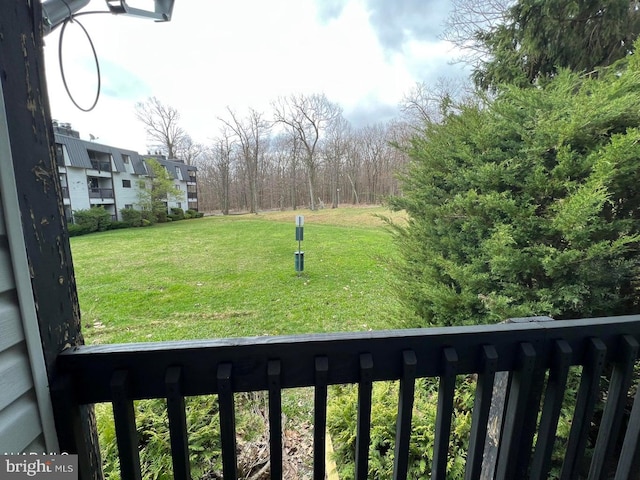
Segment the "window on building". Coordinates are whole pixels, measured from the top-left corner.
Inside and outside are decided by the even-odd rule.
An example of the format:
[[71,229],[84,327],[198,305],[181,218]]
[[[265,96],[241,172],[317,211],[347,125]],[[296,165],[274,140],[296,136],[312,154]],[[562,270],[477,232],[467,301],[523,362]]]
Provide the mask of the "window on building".
[[125,204],[124,208],[127,209],[133,209],[133,204]]
[[64,148],[62,144],[58,143],[55,144],[56,150],[56,162],[58,166],[65,166],[64,157]]
[[175,187],[178,191],[179,190],[181,189],[179,184],[176,184]]
[[131,188],[131,180],[127,179],[123,179],[122,182],[123,189],[124,188]]
[[130,163],[130,156],[126,154],[122,154],[122,159],[125,165]]
[[180,168],[176,166],[175,168],[176,174],[176,178],[180,179],[178,180],[183,180],[182,172]]
[[177,208],[182,208],[182,204],[181,202],[177,202]]

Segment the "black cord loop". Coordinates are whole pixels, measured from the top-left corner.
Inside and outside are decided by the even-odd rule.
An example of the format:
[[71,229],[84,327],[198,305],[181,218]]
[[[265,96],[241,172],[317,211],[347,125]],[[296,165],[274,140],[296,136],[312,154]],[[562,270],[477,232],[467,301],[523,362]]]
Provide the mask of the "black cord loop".
[[[58,54],[61,75],[64,87],[72,103],[80,110],[84,112],[89,112],[93,110],[98,102],[101,90],[101,75],[98,57],[92,40],[87,30],[74,16],[71,16],[65,20],[62,26],[59,39]],[[94,57],[96,68],[98,84],[95,98],[92,104],[89,108],[84,108],[79,105],[74,98],[68,86],[64,70],[62,55],[62,47],[65,30],[68,23],[76,23],[80,26],[88,40]]]

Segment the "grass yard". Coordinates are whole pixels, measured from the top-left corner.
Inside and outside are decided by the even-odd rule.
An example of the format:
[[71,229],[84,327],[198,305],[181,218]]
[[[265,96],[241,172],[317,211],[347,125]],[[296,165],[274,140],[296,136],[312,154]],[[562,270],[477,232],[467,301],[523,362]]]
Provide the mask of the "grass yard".
[[[72,238],[71,243],[82,316],[83,332],[88,344],[211,338],[399,328],[416,325],[413,318],[398,302],[387,260],[395,255],[390,234],[376,214],[391,215],[381,207],[370,208],[345,208],[317,211],[278,212],[255,215],[209,217],[134,229],[118,230]],[[305,216],[303,250],[305,254],[305,272],[299,276],[294,270],[294,252],[297,248],[294,219],[297,213]]]

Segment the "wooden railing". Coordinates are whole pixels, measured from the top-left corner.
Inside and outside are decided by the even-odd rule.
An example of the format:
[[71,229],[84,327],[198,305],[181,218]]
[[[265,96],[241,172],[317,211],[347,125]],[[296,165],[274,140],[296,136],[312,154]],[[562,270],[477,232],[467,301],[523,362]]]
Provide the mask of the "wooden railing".
[[[325,435],[328,385],[355,383],[359,386],[355,478],[367,479],[373,382],[400,380],[394,462],[394,478],[406,479],[415,381],[422,376],[440,378],[434,450],[426,453],[432,460],[432,479],[445,479],[456,375],[478,375],[465,478],[538,479],[547,478],[570,366],[579,365],[582,373],[561,473],[563,479],[578,478],[578,468],[584,462],[586,442],[596,404],[601,401],[600,379],[605,374],[610,380],[588,478],[609,478],[608,463],[616,457],[615,480],[629,479],[638,472],[640,457],[640,395],[636,396],[630,416],[622,419],[640,343],[640,316],[561,321],[541,321],[535,318],[508,324],[478,326],[277,337],[240,338],[219,340],[85,346],[64,351],[59,357],[60,384],[55,387],[57,398],[65,399],[66,431],[59,431],[62,448],[72,453],[84,451],[77,427],[79,405],[103,402],[112,402],[123,479],[141,478],[133,399],[166,398],[175,479],[190,479],[185,396],[218,394],[224,479],[237,479],[234,392],[268,391],[271,464],[271,479],[282,478],[281,390],[296,387],[314,387],[314,479],[325,479]],[[489,411],[495,396],[494,382],[501,372],[508,372],[496,462],[484,460],[488,426],[494,419]],[[615,443],[624,434],[622,448]]]

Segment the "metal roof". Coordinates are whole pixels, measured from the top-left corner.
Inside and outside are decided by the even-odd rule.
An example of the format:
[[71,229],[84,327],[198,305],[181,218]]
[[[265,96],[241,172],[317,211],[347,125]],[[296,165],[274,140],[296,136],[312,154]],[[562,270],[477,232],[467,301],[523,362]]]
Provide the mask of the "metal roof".
[[55,142],[65,145],[71,162],[71,166],[88,169],[92,168],[88,153],[88,150],[109,154],[113,160],[117,172],[125,172],[127,171],[122,158],[123,154],[129,156],[135,174],[146,175],[147,171],[142,158],[137,152],[130,150],[105,145],[94,142],[87,141],[66,135],[55,133]]

